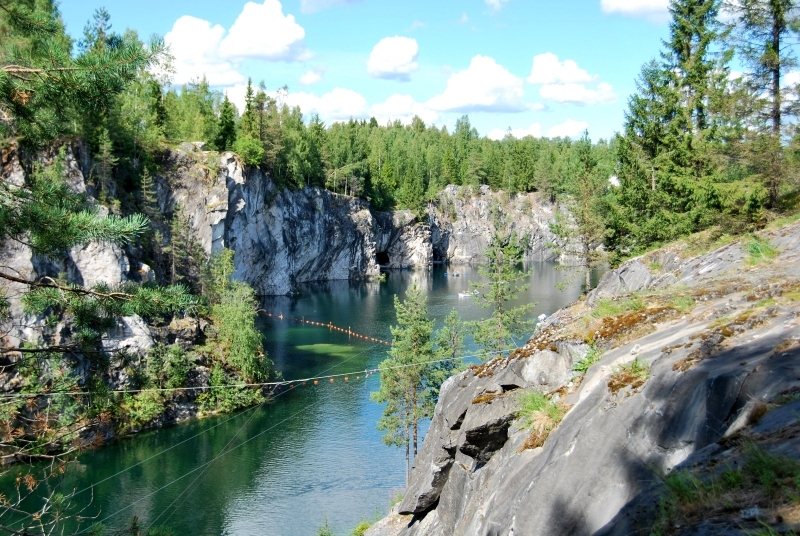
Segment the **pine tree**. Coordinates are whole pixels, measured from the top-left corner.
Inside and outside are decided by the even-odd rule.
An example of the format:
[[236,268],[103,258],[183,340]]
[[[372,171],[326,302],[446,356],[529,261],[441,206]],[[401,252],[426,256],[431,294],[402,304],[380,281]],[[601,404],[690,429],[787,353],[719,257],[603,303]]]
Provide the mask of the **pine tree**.
[[800,3],[795,0],[738,0],[726,2],[725,9],[732,17],[729,27],[729,40],[744,61],[747,69],[743,81],[750,93],[754,114],[749,119],[750,130],[758,133],[753,138],[755,150],[750,155],[756,172],[761,176],[768,191],[770,208],[779,209],[780,189],[786,178],[785,158],[781,139],[786,116],[791,114],[794,100],[790,95],[797,89],[785,83],[785,76],[798,64],[796,52],[798,30],[800,26]]
[[510,308],[509,302],[516,299],[519,294],[530,286],[523,282],[531,272],[519,270],[523,252],[514,233],[505,235],[498,231],[494,234],[491,243],[484,253],[487,263],[479,267],[479,274],[489,281],[485,283],[472,285],[474,289],[481,293],[475,298],[484,308],[492,308],[492,315],[484,320],[468,322],[468,328],[475,341],[481,348],[481,354],[484,359],[491,357],[502,358],[504,353],[517,347],[516,339],[520,339],[526,335],[532,324],[524,318],[535,303],[530,303]]
[[602,247],[606,234],[605,214],[607,209],[604,197],[607,182],[608,170],[602,169],[598,156],[588,136],[588,132],[584,132],[583,137],[573,145],[569,170],[569,177],[565,182],[565,192],[560,196],[560,200],[568,210],[568,214],[558,211],[550,226],[551,231],[563,241],[563,245],[552,245],[556,251],[562,255],[580,260],[578,268],[584,272],[584,292],[589,293],[591,282],[591,270],[606,258]]
[[218,129],[214,144],[219,151],[226,151],[231,149],[236,139],[236,112],[226,93],[221,105],[218,125]]
[[[370,395],[377,403],[385,403],[383,414],[378,423],[378,429],[386,432],[382,439],[389,446],[405,447],[407,480],[410,472],[411,457],[417,455],[419,421],[431,417],[440,385],[458,363],[439,364],[430,362],[436,360],[432,337],[434,321],[427,318],[427,309],[421,289],[414,283],[401,302],[396,295],[394,302],[398,325],[392,328],[393,342],[388,358],[379,365],[381,376],[380,389]],[[452,324],[457,333],[452,333],[454,347],[452,351],[459,352],[458,325]]]
[[622,185],[619,199],[621,204],[618,216],[612,219],[611,245],[618,248],[640,248],[652,243],[667,240],[696,231],[711,224],[713,213],[721,208],[720,196],[714,184],[719,173],[713,156],[721,140],[718,126],[728,120],[722,113],[725,98],[728,54],[714,54],[710,46],[720,38],[716,20],[720,0],[675,0],[670,5],[670,39],[665,42],[660,61],[653,60],[644,66],[637,84],[637,93],[630,98],[625,118],[625,133],[617,140],[619,160],[618,176]]

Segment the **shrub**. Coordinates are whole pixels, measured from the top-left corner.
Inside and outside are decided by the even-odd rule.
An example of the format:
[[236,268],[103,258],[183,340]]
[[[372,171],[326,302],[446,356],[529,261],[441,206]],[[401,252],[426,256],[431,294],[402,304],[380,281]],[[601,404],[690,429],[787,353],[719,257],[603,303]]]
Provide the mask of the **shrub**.
[[520,408],[517,415],[522,421],[523,425],[531,430],[530,434],[520,449],[520,451],[541,446],[549,435],[562,420],[568,409],[566,405],[553,401],[544,393],[532,391],[526,391],[519,396]]
[[745,251],[748,255],[747,262],[749,265],[753,265],[772,262],[773,259],[778,255],[779,251],[767,241],[755,235],[749,235],[748,239],[744,242],[743,247]]
[[573,367],[573,371],[581,374],[585,374],[592,365],[599,361],[602,356],[602,352],[594,345],[590,345],[590,348],[586,355],[576,364]]
[[642,360],[637,357],[631,362],[617,368],[608,381],[608,386],[612,393],[616,393],[621,389],[625,387],[630,386],[635,389],[643,385],[649,377],[650,373],[650,368],[648,363]]
[[237,139],[234,143],[233,149],[240,157],[245,164],[254,167],[260,166],[264,155],[264,148],[261,142],[249,136],[244,136]]
[[619,315],[625,312],[632,311],[636,311],[644,309],[645,305],[642,299],[638,297],[628,297],[628,298],[616,300],[610,299],[601,299],[597,301],[594,309],[591,314],[596,318],[605,318]]

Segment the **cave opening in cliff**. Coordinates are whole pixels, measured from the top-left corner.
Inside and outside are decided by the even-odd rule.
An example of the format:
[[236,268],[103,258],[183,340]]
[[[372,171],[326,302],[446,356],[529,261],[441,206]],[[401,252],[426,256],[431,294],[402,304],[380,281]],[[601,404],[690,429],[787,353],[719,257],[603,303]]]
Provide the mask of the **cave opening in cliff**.
[[445,255],[435,249],[433,250],[432,261],[434,263],[444,263],[446,260]]
[[391,263],[390,262],[389,256],[387,252],[378,252],[375,259],[376,263],[382,266],[387,266]]

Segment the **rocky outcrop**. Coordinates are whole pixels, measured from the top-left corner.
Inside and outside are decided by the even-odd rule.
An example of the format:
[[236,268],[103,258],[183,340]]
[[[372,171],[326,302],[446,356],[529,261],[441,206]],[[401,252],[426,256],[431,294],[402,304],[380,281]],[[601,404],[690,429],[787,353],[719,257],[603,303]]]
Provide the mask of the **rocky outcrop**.
[[554,208],[533,194],[519,195],[510,201],[503,193],[492,193],[488,187],[481,187],[474,196],[469,189],[447,187],[439,203],[430,205],[426,219],[420,222],[409,210],[386,213],[372,211],[365,201],[315,187],[293,190],[280,188],[259,170],[245,170],[234,154],[203,151],[191,143],[165,154],[161,175],[156,178],[159,206],[162,213],[171,214],[179,206],[188,219],[198,243],[208,255],[225,247],[235,250],[236,276],[248,282],[262,295],[280,295],[293,293],[299,283],[348,279],[364,279],[378,276],[381,268],[393,269],[427,267],[433,262],[464,263],[483,260],[482,253],[491,240],[497,220],[519,235],[524,244],[526,261],[555,258],[546,243],[556,241],[548,227]]
[[434,260],[456,264],[484,261],[483,252],[490,243],[495,230],[496,223],[500,222],[505,230],[516,233],[523,243],[525,261],[555,260],[558,256],[547,243],[558,243],[559,239],[550,231],[549,223],[554,218],[556,207],[537,193],[519,194],[510,199],[505,192],[492,192],[488,185],[475,189],[450,185],[441,192],[438,203],[429,207],[428,214],[431,231],[432,251]]
[[[529,535],[648,534],[657,512],[665,473],[705,462],[709,467],[741,459],[729,445],[732,437],[762,438],[767,433],[758,427],[796,426],[797,415],[779,408],[760,416],[791,393],[800,392],[800,285],[800,223],[766,236],[781,253],[771,264],[750,264],[738,242],[690,260],[665,251],[660,273],[643,274],[640,268],[652,262],[634,259],[608,275],[594,296],[613,299],[632,290],[656,289],[646,310],[629,312],[598,324],[598,330],[586,333],[588,306],[582,301],[551,316],[524,348],[509,356],[466,371],[446,381],[401,505],[367,532],[369,536],[410,535]],[[527,448],[528,432],[517,416],[519,392],[537,389],[571,408],[541,447]],[[764,447],[800,459],[800,435],[788,432],[770,436]],[[620,389],[622,366],[636,359],[649,365],[649,376],[643,385],[631,383]],[[605,352],[583,377],[572,370],[589,348],[581,341],[589,337]],[[746,524],[735,511],[736,523],[724,524],[732,535],[760,528],[755,520]],[[696,304],[690,312],[670,303],[672,292],[694,298]],[[681,534],[716,534],[723,524],[707,517],[705,533],[686,526]]]

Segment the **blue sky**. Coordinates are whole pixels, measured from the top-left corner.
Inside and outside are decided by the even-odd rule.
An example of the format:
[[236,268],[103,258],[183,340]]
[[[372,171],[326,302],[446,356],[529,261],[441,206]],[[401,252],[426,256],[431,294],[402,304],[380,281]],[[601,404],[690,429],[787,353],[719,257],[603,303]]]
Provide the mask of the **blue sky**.
[[264,82],[269,92],[288,85],[288,93],[277,96],[291,105],[299,105],[306,116],[317,112],[325,122],[375,116],[382,123],[396,118],[407,123],[415,113],[427,122],[452,128],[457,118],[466,113],[481,135],[501,137],[509,127],[516,136],[576,136],[586,127],[593,139],[609,137],[621,129],[625,107],[642,64],[657,55],[667,32],[666,0],[301,0],[213,1],[97,0],[62,0],[60,7],[68,31],[77,38],[96,7],[104,6],[110,13],[114,30],[136,29],[143,38],[155,33],[166,37],[175,58],[173,80],[177,85],[205,74],[214,87],[224,88],[235,103],[241,104],[247,77]]

